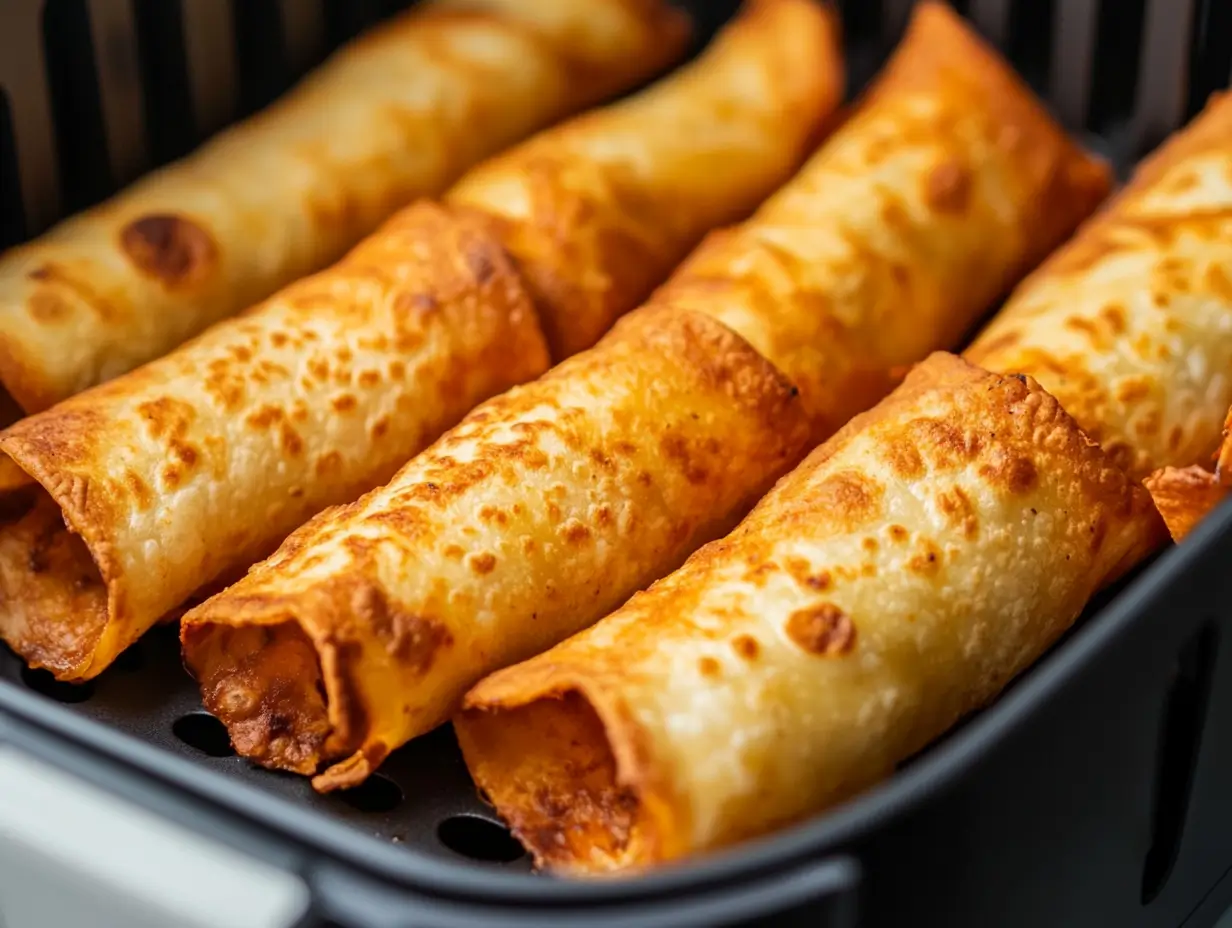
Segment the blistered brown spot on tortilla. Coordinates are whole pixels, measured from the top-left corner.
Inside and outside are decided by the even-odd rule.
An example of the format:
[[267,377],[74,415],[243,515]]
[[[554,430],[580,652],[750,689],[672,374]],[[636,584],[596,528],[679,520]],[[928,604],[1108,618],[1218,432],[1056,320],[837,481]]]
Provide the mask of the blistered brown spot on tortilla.
[[336,450],[332,450],[320,456],[315,463],[315,470],[318,476],[325,477],[337,473],[341,470],[343,463],[343,458],[341,453]]
[[941,566],[941,553],[935,544],[925,538],[921,544],[921,553],[914,556],[907,562],[907,569],[913,572],[926,575],[932,575],[938,572]]
[[[832,582],[831,574],[824,570],[814,573],[810,562],[803,558],[790,556],[784,559],[784,566],[788,573],[797,584],[804,588],[819,592],[828,589]],[[760,569],[760,573],[767,573],[776,567],[772,564],[763,564]]]
[[960,162],[949,160],[936,165],[929,174],[926,183],[925,199],[929,206],[938,212],[959,214],[965,211],[970,201],[972,179],[970,171]]
[[476,574],[485,575],[491,573],[495,568],[497,561],[495,555],[490,552],[483,552],[470,555],[469,562],[470,567]]
[[196,284],[206,279],[218,263],[218,249],[213,239],[207,231],[186,217],[174,214],[154,214],[137,219],[125,226],[120,235],[122,248],[139,271],[171,288]]
[[883,491],[881,486],[867,477],[855,471],[841,471],[826,478],[815,490],[814,505],[832,517],[856,522],[865,520],[870,516]]
[[1138,402],[1150,396],[1152,388],[1152,383],[1149,377],[1143,376],[1126,377],[1116,386],[1116,397],[1121,403],[1129,404]]
[[305,446],[302,436],[288,423],[284,421],[280,427],[280,444],[285,453],[292,457],[296,457],[303,453]]
[[37,290],[28,298],[27,307],[30,316],[37,322],[49,324],[60,322],[71,314],[71,306],[60,296],[47,290]]
[[735,637],[732,642],[733,651],[741,657],[749,661],[755,661],[759,655],[760,647],[756,638],[746,634],[742,634]]
[[336,412],[343,413],[354,410],[358,404],[357,398],[351,394],[341,394],[334,397],[331,401],[331,406]]
[[592,534],[590,529],[579,520],[575,518],[571,518],[563,523],[560,528],[560,533],[567,542],[574,545],[579,545],[589,540]]
[[155,499],[153,491],[143,477],[130,468],[125,470],[123,481],[138,509],[142,511],[147,510],[154,504]]
[[797,610],[789,616],[785,629],[787,635],[795,644],[808,653],[821,656],[836,656],[848,653],[854,648],[856,633],[855,626],[845,612],[832,603],[823,603],[817,606]]
[[901,478],[908,479],[921,476],[924,472],[924,462],[914,444],[910,440],[887,440],[882,447],[883,456],[895,474]]
[[156,440],[173,439],[182,439],[187,433],[196,416],[196,410],[189,404],[172,396],[164,396],[156,399],[144,402],[138,405],[136,410],[146,423],[146,427],[151,437]]
[[893,524],[889,526],[888,531],[891,539],[896,542],[905,542],[909,537],[909,531],[903,526],[899,524]]
[[1030,492],[1038,484],[1038,474],[1034,464],[1029,458],[996,448],[990,462],[980,467],[980,476],[991,484],[1008,489],[1011,493],[1020,495]]
[[716,677],[720,675],[721,670],[721,666],[717,660],[712,657],[704,656],[699,659],[698,666],[699,672],[705,677]]
[[1118,335],[1124,334],[1127,327],[1127,314],[1124,306],[1118,303],[1114,303],[1104,306],[1100,314],[1112,333]]
[[979,524],[978,515],[968,496],[960,487],[955,486],[947,490],[940,492],[937,497],[937,504],[940,511],[947,519],[950,525],[961,529],[965,537],[974,538],[978,533]]

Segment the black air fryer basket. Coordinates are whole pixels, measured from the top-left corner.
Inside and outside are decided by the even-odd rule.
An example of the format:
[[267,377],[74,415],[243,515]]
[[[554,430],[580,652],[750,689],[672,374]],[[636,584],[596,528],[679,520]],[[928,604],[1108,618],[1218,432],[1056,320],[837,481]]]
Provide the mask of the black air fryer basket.
[[[12,927],[77,924],[406,927],[802,924],[823,928],[941,925],[950,928],[1211,926],[1232,902],[1232,697],[1232,506],[1224,506],[1177,549],[1169,550],[1094,606],[1066,639],[986,710],[900,769],[893,779],[811,823],[642,879],[566,882],[532,874],[528,858],[474,791],[448,726],[401,749],[366,785],[342,794],[317,796],[304,779],[261,771],[233,755],[221,725],[202,711],[197,689],[181,668],[174,629],[158,628],[91,685],[67,688],[0,651],[0,922]],[[15,243],[193,147],[206,135],[267,103],[336,45],[402,5],[398,0],[0,0],[0,246]],[[1123,172],[1227,83],[1232,61],[1232,0],[969,0],[955,4],[1006,54],[1074,132]],[[912,0],[849,0],[843,6],[853,93],[873,73],[904,27]],[[735,0],[687,0],[703,39],[732,14]]]

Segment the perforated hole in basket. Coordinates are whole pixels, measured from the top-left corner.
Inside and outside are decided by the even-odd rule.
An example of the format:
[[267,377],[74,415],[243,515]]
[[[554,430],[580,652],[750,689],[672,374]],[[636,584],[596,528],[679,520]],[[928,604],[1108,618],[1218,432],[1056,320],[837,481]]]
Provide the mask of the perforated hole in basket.
[[338,791],[335,795],[338,799],[357,810],[370,813],[382,813],[391,811],[403,801],[403,790],[392,780],[381,774],[374,774],[357,787]]
[[442,844],[459,855],[478,861],[492,863],[511,863],[524,857],[526,852],[506,827],[498,822],[473,814],[452,815],[439,823],[437,830],[437,835]]
[[210,757],[229,757],[235,754],[226,729],[222,722],[206,712],[194,712],[179,717],[172,725],[172,732],[183,743]]
[[59,702],[72,704],[84,702],[94,696],[95,688],[93,681],[78,684],[59,682],[50,671],[33,669],[23,666],[20,676],[24,684],[30,689]]

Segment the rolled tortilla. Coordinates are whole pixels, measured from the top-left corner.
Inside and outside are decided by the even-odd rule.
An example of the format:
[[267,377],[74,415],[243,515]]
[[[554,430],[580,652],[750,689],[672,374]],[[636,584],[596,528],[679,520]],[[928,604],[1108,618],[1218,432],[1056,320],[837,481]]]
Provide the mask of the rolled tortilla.
[[966,714],[990,701],[1069,627],[1091,595],[1149,548],[1162,528],[1146,494],[1089,441],[1056,401],[1031,380],[985,373],[950,355],[935,355],[915,370],[891,397],[853,421],[781,482],[731,535],[698,551],[683,567],[584,633],[521,665],[496,673],[472,690],[454,724],[474,778],[543,866],[580,874],[649,866],[722,846],[807,817],[878,781]]
[[32,666],[48,668],[63,680],[93,677],[169,610],[202,587],[270,553],[287,533],[324,506],[350,499],[391,476],[401,464],[485,398],[547,369],[547,351],[527,292],[484,219],[424,203],[402,212],[333,268],[298,283],[247,314],[219,325],[161,360],[86,392],[0,432],[9,484],[38,482],[14,492],[30,497],[30,510],[0,527],[0,634]]
[[[893,382],[887,365],[917,358],[965,329],[988,301],[1097,202],[1108,185],[1106,169],[1069,144],[1001,65],[945,10],[925,4],[895,63],[856,116],[763,211],[702,250],[640,309],[619,322],[594,357],[671,335],[683,322],[715,317],[752,343],[779,370],[800,383],[804,412],[791,403],[772,448],[784,455],[728,473],[763,426],[737,437],[731,418],[705,420],[696,440],[722,452],[728,489],[707,504],[713,525],[736,518],[768,476],[795,463],[807,447],[794,439],[794,416],[808,415],[811,441],[824,437],[840,417],[880,398]],[[322,789],[357,784],[395,747],[441,722],[469,685],[485,672],[561,640],[673,567],[707,534],[699,531],[663,549],[599,523],[602,510],[656,513],[659,504],[626,475],[559,513],[604,542],[582,561],[558,548],[559,566],[547,574],[538,549],[519,555],[517,538],[533,523],[511,522],[483,539],[399,529],[395,490],[368,498],[362,516],[344,511],[292,536],[280,555],[187,617],[182,631],[187,662],[201,681],[206,705],[227,724],[239,752],[267,765],[308,773],[340,760],[315,781]],[[401,649],[383,613],[430,618],[428,670],[401,671],[385,654]],[[965,164],[961,213],[925,207],[917,194],[954,163]],[[492,507],[486,483],[424,515],[443,522]],[[507,492],[547,530],[559,524],[536,479]],[[442,552],[451,544],[457,557],[485,559],[501,539],[501,583],[470,576]],[[368,523],[382,513],[391,523],[380,560],[337,553],[348,544],[367,545]],[[615,390],[576,414],[582,422],[621,415],[629,399]],[[506,473],[505,452],[495,445],[464,459],[478,472]],[[428,597],[456,587],[485,605],[446,611]],[[381,604],[376,614],[345,592],[376,576]],[[429,480],[436,449],[390,484]],[[676,440],[648,415],[635,423],[645,442]],[[564,378],[590,377],[600,362],[594,358],[553,374],[554,390]],[[909,291],[879,286],[905,266],[918,285]],[[949,251],[939,240],[958,234],[979,260]],[[938,42],[970,53],[941,65],[933,49]],[[764,28],[772,11],[786,16],[782,3],[755,8],[752,19]],[[359,641],[354,656],[339,657],[338,636]],[[583,444],[577,449],[582,485],[592,479]],[[686,515],[697,501],[687,495],[674,504]],[[980,222],[980,237],[959,231],[965,222]],[[613,574],[609,558],[626,565],[626,573]],[[688,379],[679,388],[712,391]],[[957,95],[967,86],[994,88],[990,90]],[[826,156],[830,145],[838,145],[842,158]],[[655,397],[665,416],[672,404]],[[892,346],[879,348],[878,331]],[[515,581],[517,596],[502,591]]]
[[196,333],[336,259],[398,209],[420,196],[439,193],[474,163],[548,123],[645,79],[679,57],[688,30],[682,16],[660,0],[447,0],[423,5],[349,45],[271,108],[217,137],[191,156],[142,180],[106,203],[66,221],[34,242],[10,251],[0,259],[0,384],[26,412],[34,412],[163,354]]
[[918,361],[932,349],[954,346],[990,306],[1089,215],[1111,188],[1109,168],[1071,142],[1007,64],[943,2],[918,3],[903,41],[853,113],[792,182],[740,227],[711,235],[672,278],[662,301],[710,314],[738,332],[798,385],[816,422],[818,442],[885,394],[892,384],[888,371]]
[[389,484],[348,505],[323,512],[289,537],[277,553],[234,586],[184,615],[181,632],[186,663],[201,683],[205,706],[226,724],[237,751],[261,764],[308,774],[332,763],[313,783],[324,791],[362,782],[392,749],[446,720],[464,691],[484,673],[536,653],[593,621],[727,528],[804,452],[808,432],[794,388],[738,336],[703,314],[657,315],[653,325],[627,325],[536,381],[488,402],[400,471]]
[[[763,0],[736,21],[694,65],[626,103],[598,111],[525,144],[533,158],[517,154],[476,170],[478,177],[500,176],[502,185],[478,183],[469,196],[443,210],[420,204],[309,285],[296,285],[240,319],[223,322],[204,339],[111,384],[54,408],[0,436],[0,492],[37,481],[51,493],[23,523],[0,529],[0,595],[22,601],[0,623],[0,632],[25,658],[70,680],[99,673],[134,638],[192,594],[231,578],[267,553],[308,516],[378,485],[483,398],[544,373],[548,362],[523,286],[540,266],[522,256],[515,271],[498,248],[513,227],[530,240],[545,240],[567,225],[582,239],[613,242],[629,224],[654,223],[661,252],[644,256],[638,279],[658,283],[679,254],[721,218],[747,210],[793,171],[802,146],[836,104],[833,24],[829,14],[805,0]],[[621,198],[575,214],[535,213],[514,222],[497,215],[514,168],[544,157],[567,167],[605,149],[636,154],[645,164],[633,175],[622,156],[589,162],[570,173],[590,178],[597,192],[621,189]],[[151,404],[174,400],[192,413],[192,444],[199,452],[215,430],[228,441],[190,492],[163,479],[169,436],[144,434],[127,417]],[[692,179],[669,195],[659,161],[676,170],[691,155],[708,163],[732,132],[746,139],[724,168]],[[621,279],[628,256],[619,248],[572,252],[567,272],[584,281]],[[211,387],[227,351],[242,363],[285,371],[248,384],[234,398]],[[641,131],[628,117],[645,99],[651,112],[691,109],[689,137],[667,135],[653,119]],[[811,77],[768,82],[767,48],[781,40]],[[235,421],[264,420],[296,403],[313,407],[312,428],[302,429],[280,421],[245,431]],[[251,333],[308,324],[308,304],[319,342],[263,341]],[[397,335],[405,312],[443,327],[424,346]],[[64,551],[64,570],[31,569],[27,553],[37,545]],[[604,307],[615,315],[635,307],[638,290],[618,287],[604,295]],[[353,363],[361,390],[341,390],[348,367],[332,369],[329,383],[314,380],[313,365]],[[332,460],[341,455],[347,467],[304,472],[295,461]],[[113,500],[106,511],[87,514],[78,494]],[[791,110],[797,123],[786,130],[768,125],[770,114]],[[80,604],[78,580],[92,577],[92,608]],[[131,493],[108,488],[120,476],[149,490]],[[579,309],[578,324],[590,325],[588,296],[578,291]],[[85,541],[68,538],[57,508]],[[567,323],[567,307],[557,300],[549,308]],[[294,427],[299,437],[286,447],[279,436]],[[376,376],[388,369],[402,371],[400,379]],[[733,73],[754,77],[733,86]]]
[[1184,468],[1209,462],[1219,444],[1225,413],[1232,404],[1232,96],[1215,97],[1203,113],[1146,161],[1123,191],[1021,286],[965,356],[989,370],[1028,373],[1048,389],[1113,458],[1139,479],[1163,467]]
[[642,302],[708,229],[744,218],[767,194],[793,173],[842,97],[844,82],[839,27],[834,9],[813,0],[746,0],[744,8],[696,62],[627,101],[553,129],[472,171],[449,193],[448,202],[482,209],[500,218],[503,242],[517,259],[533,295],[555,360],[591,347],[621,314]]

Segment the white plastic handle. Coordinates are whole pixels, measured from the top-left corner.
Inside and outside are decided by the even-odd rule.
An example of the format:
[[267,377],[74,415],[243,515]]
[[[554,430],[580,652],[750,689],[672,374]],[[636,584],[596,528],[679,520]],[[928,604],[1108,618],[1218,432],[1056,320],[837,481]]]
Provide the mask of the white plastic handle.
[[288,928],[302,917],[310,901],[307,889],[299,878],[202,836],[6,745],[0,745],[0,928],[172,928]]

